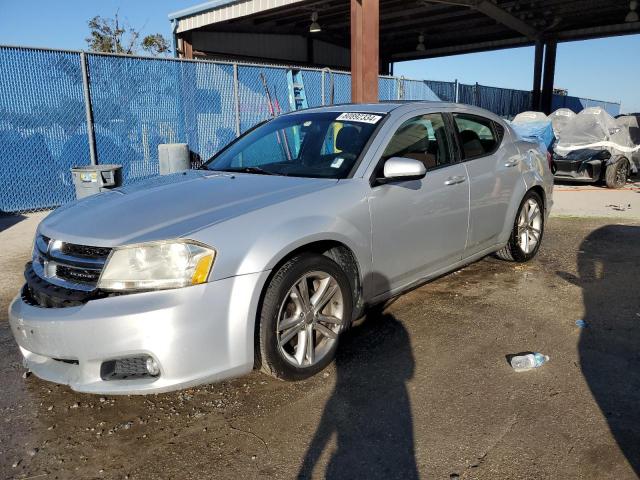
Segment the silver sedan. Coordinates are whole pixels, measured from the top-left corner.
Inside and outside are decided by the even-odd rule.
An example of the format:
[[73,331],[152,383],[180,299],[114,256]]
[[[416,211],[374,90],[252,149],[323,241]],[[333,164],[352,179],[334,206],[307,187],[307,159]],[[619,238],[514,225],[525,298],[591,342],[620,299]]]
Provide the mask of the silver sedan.
[[84,392],[122,394],[167,391],[245,374],[255,366],[281,379],[305,379],[326,367],[334,359],[340,336],[366,308],[492,253],[508,261],[526,262],[536,255],[543,237],[545,221],[552,204],[552,180],[547,157],[535,144],[521,140],[501,118],[478,108],[445,103],[387,103],[336,106],[293,112],[257,126],[227,146],[200,169],[156,178],[91,197],[54,210],[38,227],[32,257],[25,270],[26,283],[10,307],[10,325],[28,367],[37,376]]

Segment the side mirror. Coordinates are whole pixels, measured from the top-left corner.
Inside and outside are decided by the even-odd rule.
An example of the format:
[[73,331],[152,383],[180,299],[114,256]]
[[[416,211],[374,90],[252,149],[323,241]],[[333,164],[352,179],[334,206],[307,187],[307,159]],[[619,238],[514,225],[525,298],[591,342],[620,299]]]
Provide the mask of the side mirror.
[[426,174],[426,169],[423,163],[414,159],[403,157],[391,157],[384,163],[383,178],[378,179],[378,183],[387,183],[394,180],[403,181],[422,179]]

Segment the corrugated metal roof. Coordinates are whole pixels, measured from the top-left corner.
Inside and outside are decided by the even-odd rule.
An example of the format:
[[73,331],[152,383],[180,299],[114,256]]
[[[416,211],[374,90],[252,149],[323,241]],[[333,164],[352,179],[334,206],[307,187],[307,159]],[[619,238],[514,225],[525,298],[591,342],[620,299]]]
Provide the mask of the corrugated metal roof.
[[285,6],[302,2],[304,0],[213,0],[176,12],[169,14],[169,19],[178,21],[177,33],[199,28],[208,25],[258,13],[263,11]]

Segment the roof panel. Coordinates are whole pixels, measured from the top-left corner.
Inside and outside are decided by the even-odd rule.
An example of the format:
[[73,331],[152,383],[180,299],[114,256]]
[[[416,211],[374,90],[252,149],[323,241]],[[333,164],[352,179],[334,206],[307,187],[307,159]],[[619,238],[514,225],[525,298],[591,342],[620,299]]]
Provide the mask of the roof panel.
[[169,19],[178,21],[177,33],[179,33],[199,28],[216,23],[244,17],[280,7],[304,2],[304,0],[214,0],[183,10],[169,14]]

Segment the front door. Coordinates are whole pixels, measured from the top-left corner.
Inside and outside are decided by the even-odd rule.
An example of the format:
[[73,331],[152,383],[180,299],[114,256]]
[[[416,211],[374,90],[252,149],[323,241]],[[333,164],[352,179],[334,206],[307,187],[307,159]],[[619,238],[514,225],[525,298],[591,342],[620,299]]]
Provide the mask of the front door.
[[380,171],[385,160],[392,157],[414,158],[423,162],[427,170],[426,176],[420,180],[399,181],[373,186],[369,198],[372,221],[372,246],[374,278],[380,279],[368,290],[373,296],[403,287],[460,260],[466,244],[468,224],[469,202],[469,185],[465,165],[454,161],[443,115],[431,113],[408,118],[400,125],[386,147],[378,167]]

